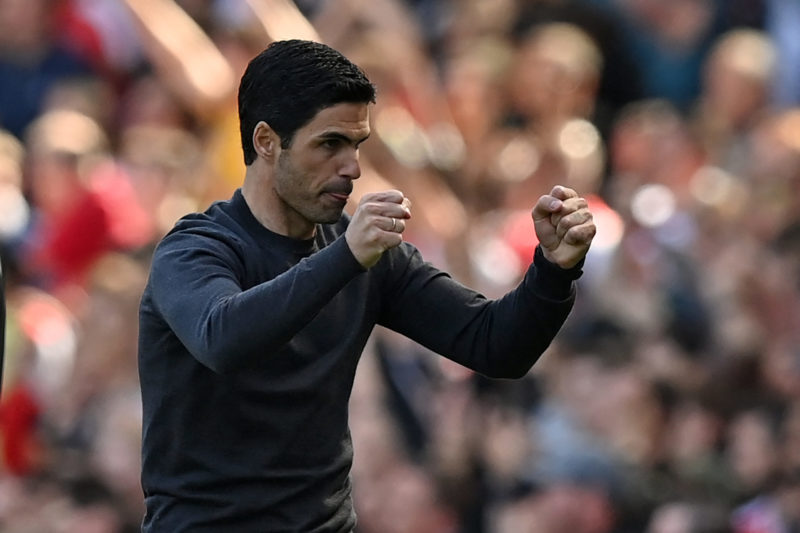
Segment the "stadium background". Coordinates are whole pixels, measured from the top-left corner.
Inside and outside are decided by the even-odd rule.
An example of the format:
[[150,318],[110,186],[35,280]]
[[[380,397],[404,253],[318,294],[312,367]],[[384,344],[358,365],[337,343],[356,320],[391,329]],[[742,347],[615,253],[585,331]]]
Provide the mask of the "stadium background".
[[800,344],[800,3],[794,0],[185,0],[0,0],[0,242],[8,302],[5,374],[0,412],[0,531],[16,533],[109,533],[137,531],[143,509],[139,477],[140,408],[136,368],[137,307],[153,245],[179,216],[228,196],[243,178],[235,100],[237,81],[248,59],[273,39],[301,37],[323,40],[361,65],[379,88],[371,141],[362,147],[363,173],[356,194],[392,185],[413,199],[415,218],[405,235],[433,262],[490,296],[500,295],[518,280],[535,244],[528,209],[557,182],[590,196],[599,230],[580,283],[578,304],[558,340],[523,381],[487,381],[387,331],[377,331],[364,355],[352,399],[351,421],[356,457],[353,474],[360,533],[785,533],[800,530]]

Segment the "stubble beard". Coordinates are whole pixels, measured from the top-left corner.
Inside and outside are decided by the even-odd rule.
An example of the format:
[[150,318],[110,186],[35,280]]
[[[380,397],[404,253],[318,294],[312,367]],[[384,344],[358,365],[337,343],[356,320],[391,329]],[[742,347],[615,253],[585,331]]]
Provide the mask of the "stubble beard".
[[331,224],[337,222],[341,217],[343,208],[331,207],[325,207],[323,193],[319,192],[315,193],[304,188],[306,184],[313,181],[305,176],[293,165],[287,151],[283,151],[279,156],[278,163],[278,175],[276,192],[284,204],[303,218],[313,224]]

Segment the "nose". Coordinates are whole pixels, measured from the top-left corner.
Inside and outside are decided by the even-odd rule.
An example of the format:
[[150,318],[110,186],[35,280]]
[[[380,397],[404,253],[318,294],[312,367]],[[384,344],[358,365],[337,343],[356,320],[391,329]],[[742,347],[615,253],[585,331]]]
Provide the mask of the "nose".
[[344,155],[339,170],[339,176],[353,180],[358,179],[361,174],[358,149],[348,150],[346,155]]

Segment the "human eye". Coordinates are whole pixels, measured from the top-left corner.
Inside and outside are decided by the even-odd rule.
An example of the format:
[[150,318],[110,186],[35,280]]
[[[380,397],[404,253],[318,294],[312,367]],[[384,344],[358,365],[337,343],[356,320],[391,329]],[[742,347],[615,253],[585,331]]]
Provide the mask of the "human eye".
[[327,138],[322,140],[321,146],[327,149],[334,150],[340,147],[342,143],[341,139],[337,138]]

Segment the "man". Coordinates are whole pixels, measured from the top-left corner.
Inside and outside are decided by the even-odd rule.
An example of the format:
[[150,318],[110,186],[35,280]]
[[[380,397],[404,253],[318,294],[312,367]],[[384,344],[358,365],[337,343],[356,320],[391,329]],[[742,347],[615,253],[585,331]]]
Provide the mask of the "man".
[[143,526],[145,532],[351,532],[356,524],[348,476],[353,452],[348,427],[348,401],[358,360],[373,327],[380,323],[486,376],[512,378],[524,375],[552,340],[572,307],[575,280],[596,229],[584,200],[562,186],[542,197],[532,211],[540,245],[533,264],[519,287],[498,301],[489,301],[425,262],[401,234],[411,219],[410,202],[400,191],[391,190],[364,195],[351,218],[342,212],[360,172],[357,149],[369,135],[369,105],[375,101],[375,89],[362,72],[339,53],[319,43],[294,40],[274,43],[251,61],[240,82],[239,108],[246,172],[243,185],[229,201],[215,203],[204,213],[185,216],[158,246],[141,304],[139,362],[144,411],[142,478],[147,510]]

